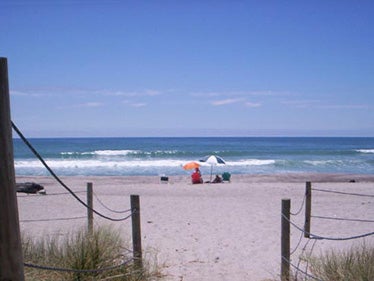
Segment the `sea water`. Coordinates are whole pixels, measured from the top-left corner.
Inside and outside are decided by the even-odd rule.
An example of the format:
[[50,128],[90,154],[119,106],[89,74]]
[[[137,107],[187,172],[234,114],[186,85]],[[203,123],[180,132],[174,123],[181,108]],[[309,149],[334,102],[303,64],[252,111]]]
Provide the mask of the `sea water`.
[[[115,176],[132,175],[183,175],[192,172],[183,170],[182,165],[190,161],[198,161],[207,155],[220,155],[227,164],[214,166],[202,164],[201,169],[203,173],[221,173],[227,171],[233,174],[261,174],[306,172],[311,173],[343,173],[374,174],[374,138],[331,138],[265,137],[224,137],[168,138],[60,138],[30,139],[31,144],[43,158],[51,169],[58,175],[70,176],[79,175]],[[14,150],[16,175],[50,175],[42,164],[32,153],[28,147],[19,139],[14,139]]]

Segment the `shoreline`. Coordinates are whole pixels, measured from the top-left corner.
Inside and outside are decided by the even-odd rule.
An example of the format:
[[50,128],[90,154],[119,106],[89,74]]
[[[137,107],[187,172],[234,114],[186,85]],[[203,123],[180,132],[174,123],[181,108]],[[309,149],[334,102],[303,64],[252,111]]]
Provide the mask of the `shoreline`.
[[[273,174],[232,174],[231,182],[246,182],[250,183],[259,182],[282,182],[280,183],[290,182],[294,183],[301,182],[305,182],[309,181],[322,183],[323,182],[374,182],[374,175],[366,174],[354,174],[332,173],[277,173]],[[75,176],[58,176],[62,179],[85,179],[89,180],[110,179],[123,181],[125,183],[160,183],[161,176],[149,175],[121,176],[93,176],[77,175]],[[172,176],[167,176],[169,183],[190,183],[190,175],[174,175]],[[51,175],[47,176],[36,176],[22,175],[20,176],[16,176],[16,181],[21,180],[44,179],[53,178]],[[209,178],[211,175],[203,175],[203,179]]]

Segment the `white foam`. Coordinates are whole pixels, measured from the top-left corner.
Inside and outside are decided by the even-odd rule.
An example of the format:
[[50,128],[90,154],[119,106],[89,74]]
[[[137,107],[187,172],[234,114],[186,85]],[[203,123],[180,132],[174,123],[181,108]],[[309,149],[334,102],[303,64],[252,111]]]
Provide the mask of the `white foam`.
[[[93,159],[91,160],[78,160],[80,161],[72,160],[46,160],[46,163],[52,168],[108,168],[120,167],[124,168],[129,167],[181,167],[184,162],[179,160],[152,160],[130,161],[102,161]],[[43,167],[42,163],[37,160],[33,160],[29,161],[15,161],[15,168],[38,168]]]
[[246,160],[242,160],[235,162],[226,162],[226,165],[231,166],[255,166],[270,165],[275,164],[276,161],[271,159],[266,160],[256,159],[248,159]]
[[374,149],[360,149],[356,150],[357,152],[364,153],[374,153]]
[[341,164],[344,162],[341,160],[305,160],[304,163],[309,164],[315,166],[332,165],[337,164]]
[[98,151],[94,151],[93,154],[101,156],[125,156],[131,154],[136,154],[140,153],[140,151],[134,150],[96,150]]
[[[65,169],[74,168],[79,168],[83,169],[88,168],[114,168],[151,167],[173,167],[180,168],[187,162],[184,160],[165,159],[153,160],[138,160],[118,161],[112,160],[104,161],[97,159],[83,159],[79,160],[71,159],[50,159],[52,160],[45,159],[46,163],[52,168],[61,168]],[[226,166],[253,166],[270,165],[275,163],[275,160],[269,160],[250,159],[234,162],[226,162]],[[38,160],[19,160],[15,162],[15,168],[39,168],[43,167],[42,163]],[[199,163],[203,166],[211,166],[205,163]]]
[[61,155],[89,155],[108,156],[124,156],[132,154],[137,154],[141,153],[141,151],[135,150],[95,150],[97,151],[85,152],[61,152]]

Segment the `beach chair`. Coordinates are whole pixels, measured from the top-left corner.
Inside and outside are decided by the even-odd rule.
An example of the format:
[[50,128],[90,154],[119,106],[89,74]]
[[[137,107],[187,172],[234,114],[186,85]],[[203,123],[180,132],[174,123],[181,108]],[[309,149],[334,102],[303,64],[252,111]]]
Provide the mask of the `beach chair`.
[[226,182],[231,182],[231,174],[229,172],[225,172],[222,174],[222,178],[223,182],[228,181]]

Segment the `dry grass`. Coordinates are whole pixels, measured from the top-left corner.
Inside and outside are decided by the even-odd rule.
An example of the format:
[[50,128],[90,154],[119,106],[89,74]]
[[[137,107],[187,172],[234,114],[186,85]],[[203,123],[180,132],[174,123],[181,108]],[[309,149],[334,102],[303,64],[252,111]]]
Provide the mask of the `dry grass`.
[[362,244],[362,245],[353,247],[349,250],[343,251],[331,251],[317,258],[311,258],[311,271],[313,276],[325,281],[365,281],[374,280],[374,248]]
[[[143,281],[155,280],[160,274],[158,266],[145,260],[143,269],[136,268],[132,262],[123,266],[124,261],[131,260],[132,254],[125,248],[118,232],[108,227],[100,227],[95,229],[93,233],[89,234],[85,229],[68,235],[64,238],[52,237],[47,237],[37,240],[24,235],[22,243],[25,263],[57,268],[74,269],[76,272],[67,272],[55,270],[48,270],[25,267],[25,278],[27,281],[46,280],[75,280],[79,281],[98,280],[109,280],[113,281],[122,280],[126,281],[145,280]],[[111,269],[95,272],[84,272],[84,270],[99,270],[119,265],[115,269]]]
[[[331,250],[318,256],[306,256],[301,259],[308,264],[308,273],[311,277],[306,276],[302,272],[298,272],[293,269],[291,271],[289,281],[314,281],[318,280],[325,281],[374,281],[374,246],[367,246],[364,242],[363,244],[352,246],[349,250],[341,251]],[[272,279],[266,279],[261,281],[272,281],[281,280],[280,277]]]

